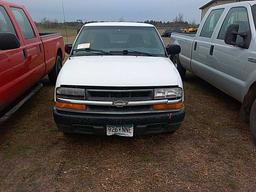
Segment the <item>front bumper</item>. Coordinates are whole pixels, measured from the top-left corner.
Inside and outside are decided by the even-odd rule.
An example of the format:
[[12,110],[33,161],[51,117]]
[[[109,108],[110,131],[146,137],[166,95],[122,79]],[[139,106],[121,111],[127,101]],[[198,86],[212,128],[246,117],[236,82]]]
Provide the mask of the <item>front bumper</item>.
[[134,125],[134,135],[139,135],[154,134],[168,132],[173,132],[179,128],[181,124],[185,117],[185,109],[177,111],[164,112],[160,113],[132,114],[93,114],[73,112],[59,110],[54,107],[54,117],[55,121],[58,126],[59,130],[68,133],[90,134],[93,135],[106,135],[106,125],[119,125],[130,124]]

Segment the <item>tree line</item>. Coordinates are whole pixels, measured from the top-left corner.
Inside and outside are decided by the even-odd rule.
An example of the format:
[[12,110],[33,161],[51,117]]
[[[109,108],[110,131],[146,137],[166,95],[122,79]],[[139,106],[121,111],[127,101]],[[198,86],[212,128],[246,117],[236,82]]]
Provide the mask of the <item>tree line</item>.
[[[183,16],[182,14],[178,14],[172,21],[162,21],[148,20],[144,21],[144,23],[148,23],[153,25],[157,27],[172,28],[172,27],[177,28],[193,27],[197,27],[198,26],[195,21],[191,22],[185,21]],[[97,21],[84,21],[80,20],[65,22],[60,22],[57,20],[52,20],[45,18],[43,18],[40,22],[36,22],[36,24],[42,26],[46,28],[57,28],[65,26],[65,27],[69,26],[70,27],[79,29],[82,26],[87,23],[95,22]],[[120,19],[120,21],[124,21],[124,19]]]

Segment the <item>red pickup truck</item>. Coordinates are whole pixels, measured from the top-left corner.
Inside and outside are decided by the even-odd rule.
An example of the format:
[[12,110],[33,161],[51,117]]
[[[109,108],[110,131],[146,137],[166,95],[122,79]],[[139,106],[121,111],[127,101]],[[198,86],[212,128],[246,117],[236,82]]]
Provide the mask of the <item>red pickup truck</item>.
[[4,2],[0,0],[0,115],[15,101],[22,96],[25,92],[31,88],[41,79],[48,74],[50,81],[55,83],[58,73],[62,66],[62,62],[65,56],[64,44],[63,37],[57,34],[39,34],[39,33],[32,19],[25,8],[16,4]]

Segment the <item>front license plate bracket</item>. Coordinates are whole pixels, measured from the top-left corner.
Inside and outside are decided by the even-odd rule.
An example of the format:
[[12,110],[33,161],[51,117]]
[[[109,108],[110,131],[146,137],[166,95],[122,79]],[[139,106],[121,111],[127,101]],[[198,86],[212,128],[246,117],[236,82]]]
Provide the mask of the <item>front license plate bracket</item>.
[[132,125],[107,125],[106,128],[106,132],[107,136],[113,136],[117,135],[115,136],[128,137],[133,137],[134,135],[134,126]]

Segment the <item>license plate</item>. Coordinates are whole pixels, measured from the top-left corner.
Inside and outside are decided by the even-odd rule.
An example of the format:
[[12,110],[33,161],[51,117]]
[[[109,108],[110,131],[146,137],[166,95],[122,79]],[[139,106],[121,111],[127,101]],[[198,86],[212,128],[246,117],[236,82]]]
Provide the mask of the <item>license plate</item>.
[[134,135],[134,126],[132,125],[107,125],[106,130],[107,128],[107,136],[115,136],[113,135],[124,137],[133,137]]

